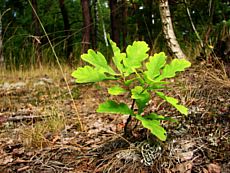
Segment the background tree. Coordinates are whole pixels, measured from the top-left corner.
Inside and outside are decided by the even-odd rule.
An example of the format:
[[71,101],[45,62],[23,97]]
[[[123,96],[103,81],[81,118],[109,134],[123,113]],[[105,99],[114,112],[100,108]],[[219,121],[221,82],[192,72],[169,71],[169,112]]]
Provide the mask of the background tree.
[[121,1],[122,5],[121,3],[122,18],[122,45],[124,49],[126,48],[127,44],[126,45],[127,33],[127,27],[128,11],[128,5],[126,0],[123,0]]
[[91,21],[90,6],[90,1],[88,0],[81,0],[82,9],[83,21],[83,27],[82,32],[83,30],[82,39],[82,51],[80,52],[85,53],[87,52],[87,51],[90,47],[90,33],[92,25]]
[[99,17],[98,8],[98,0],[92,0],[92,4],[90,9],[92,10],[90,10],[92,15],[93,12],[93,18],[91,15],[91,22],[93,27],[91,27],[91,32],[92,44],[92,48],[95,50],[97,48],[97,44],[98,30]]
[[67,59],[71,59],[71,54],[73,50],[72,36],[70,28],[69,17],[67,9],[65,5],[65,1],[63,0],[59,0],[59,4],[61,12],[63,18],[64,28],[65,38],[66,55]]
[[115,41],[118,46],[120,46],[120,28],[121,24],[119,19],[120,19],[118,1],[116,0],[109,0],[110,14],[111,30],[111,39]]
[[168,46],[173,56],[174,55],[179,59],[183,58],[187,58],[181,49],[176,37],[174,31],[171,18],[170,11],[169,7],[168,0],[160,0],[160,5],[159,3],[161,17],[162,23],[162,27],[164,35],[165,38]]

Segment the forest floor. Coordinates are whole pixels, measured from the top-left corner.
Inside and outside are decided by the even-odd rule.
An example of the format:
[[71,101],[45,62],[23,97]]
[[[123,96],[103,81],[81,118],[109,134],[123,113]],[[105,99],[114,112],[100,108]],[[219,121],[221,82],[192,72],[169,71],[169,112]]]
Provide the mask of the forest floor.
[[[194,66],[173,80],[170,90],[165,91],[168,95],[180,99],[182,104],[189,108],[189,113],[187,117],[182,116],[168,105],[159,101],[154,95],[148,106],[149,110],[157,112],[162,115],[175,117],[179,123],[163,122],[163,126],[168,130],[168,137],[166,142],[161,142],[148,135],[148,141],[152,140],[151,145],[146,141],[146,133],[139,124],[133,131],[133,138],[123,138],[123,128],[128,116],[102,114],[96,113],[97,106],[110,97],[107,93],[107,87],[112,84],[108,82],[95,84],[75,84],[70,75],[72,69],[64,68],[65,73],[74,101],[70,97],[68,89],[62,74],[56,69],[33,70],[26,72],[15,72],[1,71],[0,76],[0,173],[24,172],[53,173],[75,173],[110,172],[145,173],[149,172],[182,173],[200,172],[207,173],[230,173],[230,81],[220,70],[216,70],[210,67],[202,67]],[[120,102],[127,99],[119,97]]]

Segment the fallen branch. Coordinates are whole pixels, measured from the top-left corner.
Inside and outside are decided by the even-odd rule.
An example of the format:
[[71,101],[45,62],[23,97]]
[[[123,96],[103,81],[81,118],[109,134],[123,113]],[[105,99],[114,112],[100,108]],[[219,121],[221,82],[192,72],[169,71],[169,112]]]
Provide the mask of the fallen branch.
[[51,116],[43,115],[30,115],[32,114],[27,115],[23,114],[19,114],[15,116],[15,113],[11,113],[10,117],[9,114],[10,113],[0,113],[0,126],[3,123],[7,122],[11,122],[26,121],[30,120],[37,121],[41,120],[45,118],[49,117]]
[[44,115],[46,116],[39,115],[35,115],[33,116],[21,116],[11,117],[7,118],[7,121],[11,121],[15,122],[19,121],[34,120],[42,120],[42,119],[50,116]]

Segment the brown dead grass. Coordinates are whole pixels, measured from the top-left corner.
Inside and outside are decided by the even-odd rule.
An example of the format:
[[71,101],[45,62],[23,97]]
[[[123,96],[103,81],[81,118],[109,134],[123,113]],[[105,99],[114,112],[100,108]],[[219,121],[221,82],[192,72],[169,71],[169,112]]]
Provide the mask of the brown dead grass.
[[53,110],[49,111],[46,111],[47,117],[43,121],[39,122],[32,123],[31,125],[27,124],[26,123],[22,129],[21,127],[21,131],[19,137],[19,141],[23,143],[23,145],[27,148],[37,148],[41,149],[45,147],[50,146],[58,140],[60,140],[61,131],[64,130],[66,124],[66,120],[64,116],[57,112],[57,110]]

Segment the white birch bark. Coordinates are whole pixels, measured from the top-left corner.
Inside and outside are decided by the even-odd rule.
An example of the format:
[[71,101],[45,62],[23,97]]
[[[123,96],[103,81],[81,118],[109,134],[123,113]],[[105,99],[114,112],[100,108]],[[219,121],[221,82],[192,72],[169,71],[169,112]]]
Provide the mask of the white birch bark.
[[186,58],[186,57],[182,50],[181,49],[179,44],[176,38],[173,27],[171,18],[170,11],[169,7],[168,0],[160,0],[159,3],[160,12],[162,23],[162,27],[164,35],[165,38],[167,42],[167,47],[168,45],[169,49],[173,55],[179,59]]

